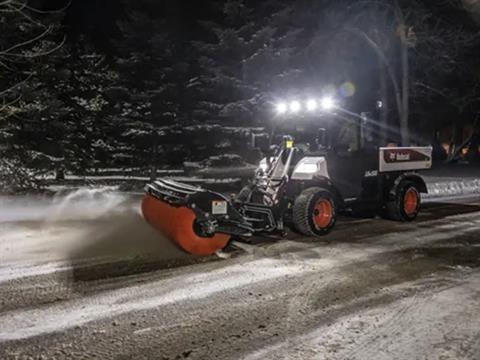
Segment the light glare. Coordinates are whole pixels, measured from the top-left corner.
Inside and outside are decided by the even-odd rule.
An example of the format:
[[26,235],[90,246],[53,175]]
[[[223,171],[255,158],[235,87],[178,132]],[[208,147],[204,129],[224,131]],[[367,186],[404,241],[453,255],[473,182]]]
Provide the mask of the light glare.
[[308,99],[306,106],[307,104],[307,109],[308,111],[312,111],[316,110],[318,105],[316,100],[312,99],[310,99],[309,101]]
[[280,114],[284,114],[287,110],[288,109],[287,104],[283,103],[278,103],[280,104],[277,104],[276,108],[278,113]]
[[301,110],[301,106],[300,102],[296,101],[292,101],[290,105],[290,111],[295,112],[297,112]]
[[321,101],[321,105],[322,109],[327,110],[328,110],[332,109],[335,105],[335,104],[334,100],[330,97],[324,97]]

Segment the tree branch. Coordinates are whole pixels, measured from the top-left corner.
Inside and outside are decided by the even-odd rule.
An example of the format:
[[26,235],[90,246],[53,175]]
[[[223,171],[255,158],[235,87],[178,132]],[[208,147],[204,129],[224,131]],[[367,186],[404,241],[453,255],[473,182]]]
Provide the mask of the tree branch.
[[6,103],[4,102],[0,108],[0,113],[6,109],[8,107],[14,104],[19,101],[22,97],[22,95],[19,95],[18,97],[11,101]]
[[46,30],[37,36],[33,38],[17,44],[12,46],[9,48],[0,51],[0,55],[9,55],[8,53],[12,51],[19,48],[33,43],[43,38],[50,33],[53,28],[52,26],[49,26]]
[[30,80],[33,75],[34,74],[29,74],[27,78],[23,80],[4,90],[0,91],[0,96],[3,96],[8,93],[12,91],[18,87],[24,84],[29,80]]
[[[24,7],[30,11],[40,14],[55,14],[64,12],[71,4],[72,0],[69,0],[65,6],[61,8],[54,10],[40,10],[32,7],[27,4]],[[12,1],[17,4],[19,3],[17,2],[12,0],[8,0],[7,2]]]
[[58,45],[53,48],[43,52],[35,52],[34,54],[28,55],[18,53],[14,53],[0,54],[0,55],[4,56],[20,58],[26,58],[30,59],[45,56],[50,54],[58,50],[65,44],[66,40],[66,36],[64,36],[62,40]]

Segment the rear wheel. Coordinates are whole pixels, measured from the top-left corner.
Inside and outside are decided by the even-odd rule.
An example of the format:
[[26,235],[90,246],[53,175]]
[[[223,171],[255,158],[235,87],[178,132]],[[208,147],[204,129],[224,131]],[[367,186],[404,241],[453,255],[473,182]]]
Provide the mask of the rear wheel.
[[386,217],[392,220],[405,222],[412,221],[417,218],[420,208],[421,202],[421,198],[419,190],[416,184],[412,181],[404,180],[397,187],[393,199],[387,202],[385,210]]
[[293,208],[293,224],[297,232],[307,236],[319,236],[327,234],[332,229],[335,224],[337,216],[336,211],[335,199],[332,193],[325,189],[317,187],[313,187],[305,190],[296,198]]

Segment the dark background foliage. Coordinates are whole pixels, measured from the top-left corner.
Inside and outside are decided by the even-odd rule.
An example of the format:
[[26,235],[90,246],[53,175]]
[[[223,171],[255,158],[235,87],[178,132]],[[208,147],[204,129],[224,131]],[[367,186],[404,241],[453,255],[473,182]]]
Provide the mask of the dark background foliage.
[[[185,161],[197,161],[216,154],[239,154],[251,159],[245,145],[252,129],[269,127],[272,121],[273,103],[279,99],[332,92],[342,97],[342,105],[352,111],[373,111],[376,100],[385,100],[383,119],[391,128],[399,128],[399,117],[395,101],[395,90],[377,53],[364,39],[367,35],[387,58],[395,78],[401,79],[400,35],[401,27],[395,5],[401,10],[408,37],[410,76],[409,126],[413,143],[458,145],[476,131],[479,89],[478,26],[459,1],[300,0],[296,1],[210,0],[206,1],[108,0],[32,0],[27,2],[19,0],[11,2],[18,11],[0,12],[1,49],[29,42],[15,49],[18,56],[0,55],[1,66],[0,149],[4,161],[14,161],[27,169],[85,174],[107,168],[124,168],[179,167]],[[45,29],[50,30],[36,41],[28,42],[44,33]]]

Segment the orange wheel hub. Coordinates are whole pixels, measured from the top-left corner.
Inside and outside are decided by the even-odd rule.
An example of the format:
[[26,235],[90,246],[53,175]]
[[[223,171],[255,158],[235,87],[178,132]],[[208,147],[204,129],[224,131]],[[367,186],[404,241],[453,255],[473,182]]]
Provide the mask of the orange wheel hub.
[[315,205],[313,213],[313,218],[315,226],[319,229],[323,229],[329,226],[332,220],[334,213],[333,205],[330,200],[324,199],[320,199]]
[[419,203],[419,198],[418,191],[414,188],[409,188],[406,192],[404,198],[404,210],[406,214],[406,215],[411,216],[415,214],[417,212]]
[[230,235],[220,234],[216,234],[211,237],[200,237],[194,230],[194,223],[196,219],[195,213],[190,209],[186,207],[175,207],[150,195],[146,195],[143,200],[142,205],[142,212],[146,221],[168,238],[176,243],[185,251],[191,254],[205,256],[210,255],[225,247],[230,239]]

